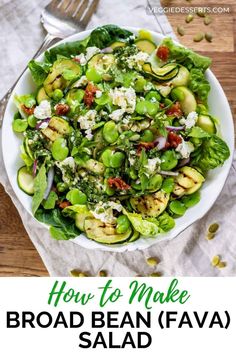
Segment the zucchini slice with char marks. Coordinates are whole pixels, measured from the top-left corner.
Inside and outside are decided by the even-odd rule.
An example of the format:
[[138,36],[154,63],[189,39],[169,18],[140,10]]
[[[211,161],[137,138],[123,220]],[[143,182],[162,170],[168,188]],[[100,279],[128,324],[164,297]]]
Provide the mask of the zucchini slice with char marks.
[[149,54],[151,54],[156,48],[157,47],[155,43],[150,40],[146,39],[139,39],[135,41],[135,45],[139,48],[138,49]]
[[178,170],[179,174],[175,179],[175,186],[173,192],[176,196],[179,196],[191,194],[198,190],[201,186],[205,179],[198,171],[191,167],[185,166]]
[[139,197],[131,197],[130,200],[131,205],[134,210],[142,214],[142,216],[151,217],[156,217],[160,215],[165,209],[169,200],[170,195],[169,194],[162,191],[159,191],[155,193]]
[[70,130],[70,127],[68,122],[62,118],[60,117],[56,117],[56,116],[51,118],[49,124],[47,128],[46,128],[41,131],[43,135],[51,141],[53,142],[54,141],[58,138],[63,136],[69,134]]
[[132,229],[130,228],[124,233],[119,235],[116,231],[116,226],[115,224],[105,223],[97,219],[93,218],[86,218],[84,222],[84,229],[88,238],[93,240],[99,243],[106,244],[115,244],[127,242],[132,235]]
[[88,64],[88,68],[95,68],[100,74],[105,73],[106,73],[115,62],[115,58],[113,54],[108,53],[104,54],[100,53],[102,54],[96,54],[89,60]]
[[48,75],[44,82],[44,88],[47,95],[51,97],[53,93],[54,90],[59,88],[63,90],[66,86],[68,82],[68,81],[63,78],[63,74],[65,71],[69,71],[73,73],[75,77],[79,78],[82,74],[82,69],[79,63],[76,62],[70,59],[65,58],[67,59],[59,59],[55,61],[51,69],[51,71]]

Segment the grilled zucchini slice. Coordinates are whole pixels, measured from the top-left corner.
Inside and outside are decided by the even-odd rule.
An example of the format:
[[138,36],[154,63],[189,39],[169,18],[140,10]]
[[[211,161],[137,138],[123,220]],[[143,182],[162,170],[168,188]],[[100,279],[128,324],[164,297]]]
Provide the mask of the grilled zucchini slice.
[[40,102],[44,100],[48,100],[50,99],[45,90],[44,87],[41,87],[38,92],[37,95],[37,103],[40,104]]
[[60,117],[56,117],[56,116],[51,118],[49,123],[48,127],[42,130],[42,134],[51,141],[53,142],[54,141],[58,138],[63,136],[69,134],[70,130],[70,127],[68,122],[62,118]]
[[84,222],[84,229],[88,238],[93,240],[99,243],[106,244],[114,244],[127,242],[132,235],[132,229],[130,228],[124,233],[119,235],[116,231],[116,226],[115,224],[105,223],[97,219],[93,218],[86,218]]
[[209,115],[205,115],[201,114],[202,115],[199,115],[196,125],[203,129],[205,131],[211,134],[215,134],[216,132],[216,127],[213,120],[212,119]]
[[88,68],[94,68],[101,74],[106,73],[114,63],[115,62],[115,58],[113,54],[107,53],[105,54],[96,54],[89,60],[88,64]]
[[151,54],[156,48],[157,47],[155,43],[150,40],[146,39],[139,39],[135,41],[135,45],[137,46],[139,50],[145,52],[149,54]]
[[20,168],[17,173],[17,182],[20,189],[24,192],[29,195],[33,195],[34,193],[34,179],[33,175],[29,172],[26,166],[24,166]]
[[54,90],[59,88],[63,90],[66,86],[68,82],[63,76],[63,75],[66,71],[72,73],[75,78],[79,78],[82,74],[82,69],[79,63],[76,62],[71,60],[72,59],[68,59],[62,58],[64,59],[59,59],[55,61],[52,67],[50,72],[44,82],[44,88],[46,93],[50,98],[52,95]]
[[198,190],[201,186],[205,179],[197,170],[191,167],[185,166],[178,170],[179,174],[175,179],[175,186],[173,192],[176,196],[181,196],[185,194],[191,194]]
[[96,174],[101,175],[105,172],[105,166],[100,162],[93,159],[90,159],[83,163],[81,167],[82,167]]
[[150,217],[156,217],[160,215],[165,209],[169,200],[170,195],[169,194],[162,191],[159,191],[155,193],[139,197],[131,197],[130,199],[130,203],[133,209],[137,212],[141,213],[143,215],[141,216]]

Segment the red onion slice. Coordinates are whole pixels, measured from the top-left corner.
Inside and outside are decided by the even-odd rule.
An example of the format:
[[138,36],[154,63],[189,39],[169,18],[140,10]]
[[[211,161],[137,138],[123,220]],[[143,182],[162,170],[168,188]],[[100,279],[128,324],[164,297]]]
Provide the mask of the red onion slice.
[[103,53],[112,53],[113,51],[114,50],[110,47],[105,47],[107,48],[104,48],[100,51]]
[[45,128],[47,127],[49,122],[51,118],[47,118],[43,120],[38,123],[37,124],[35,128],[37,130],[44,128]]
[[178,165],[178,167],[182,167],[189,163],[190,161],[190,157],[182,159],[181,159]]
[[37,171],[37,167],[38,161],[36,160],[34,160],[33,167],[33,175],[35,178]]
[[178,127],[174,126],[166,126],[166,129],[169,131],[179,131],[184,130],[184,126],[176,126]]
[[163,136],[159,136],[159,137],[155,139],[154,143],[157,144],[157,149],[160,150],[164,149],[166,145],[167,139],[167,138]]
[[47,179],[47,187],[44,194],[44,199],[47,199],[50,192],[53,184],[54,174],[54,169],[55,168],[51,167],[48,172]]
[[169,176],[178,176],[179,174],[179,172],[169,171],[162,171],[162,170],[158,172],[159,174]]

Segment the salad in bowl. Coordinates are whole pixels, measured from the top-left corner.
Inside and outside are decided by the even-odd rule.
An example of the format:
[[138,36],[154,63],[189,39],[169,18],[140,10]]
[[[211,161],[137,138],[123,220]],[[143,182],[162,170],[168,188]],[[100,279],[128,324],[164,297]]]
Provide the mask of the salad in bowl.
[[17,172],[17,182],[20,189],[32,197],[32,213],[37,220],[50,226],[51,237],[64,240],[73,239],[82,234],[92,241],[106,245],[118,245],[136,242],[140,239],[155,238],[170,231],[181,217],[201,200],[201,189],[208,177],[208,171],[223,165],[230,155],[229,147],[220,135],[219,120],[208,111],[208,95],[211,88],[205,74],[211,60],[175,43],[168,37],[156,43],[149,31],[141,30],[135,35],[128,30],[112,25],[107,25],[93,30],[85,39],[64,43],[52,48],[45,53],[43,62],[32,60],[29,64],[29,69],[37,88],[34,92],[27,92],[23,95],[15,95],[14,100],[18,110],[13,119],[12,128],[16,134],[21,134],[23,141],[19,153],[24,164]]

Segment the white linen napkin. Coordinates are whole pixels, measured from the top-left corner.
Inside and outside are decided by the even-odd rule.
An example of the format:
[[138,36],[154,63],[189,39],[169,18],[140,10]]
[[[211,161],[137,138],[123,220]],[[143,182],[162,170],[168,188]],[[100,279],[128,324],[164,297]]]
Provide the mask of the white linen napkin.
[[[225,186],[218,200],[207,214],[200,221],[196,222],[177,237],[170,241],[165,241],[142,251],[119,253],[87,250],[69,241],[56,241],[50,238],[48,231],[29,215],[15,196],[5,172],[2,157],[2,152],[0,149],[0,181],[11,198],[19,212],[23,223],[28,234],[39,253],[51,276],[68,276],[70,270],[76,268],[95,276],[102,269],[106,269],[109,276],[133,276],[138,274],[147,275],[155,271],[160,271],[166,276],[232,276],[236,274],[236,161],[236,156]],[[0,97],[7,90],[24,67],[41,42],[44,34],[39,21],[41,9],[49,2],[45,0],[36,1],[18,0],[2,0],[0,6],[0,22],[1,26],[0,41],[0,78]],[[108,23],[146,28],[162,32],[154,16],[146,12],[146,1],[138,0],[131,0],[124,2],[117,0],[100,0],[99,7],[90,22],[88,28]],[[220,223],[220,228],[214,240],[206,241],[205,236],[207,227],[214,222]],[[227,265],[224,269],[212,268],[211,259],[215,254],[220,254]],[[157,267],[151,268],[145,263],[146,257],[154,256],[160,258],[160,263]],[[158,17],[162,28],[170,35],[171,28],[165,15]],[[152,1],[156,6],[160,6],[159,1]]]

